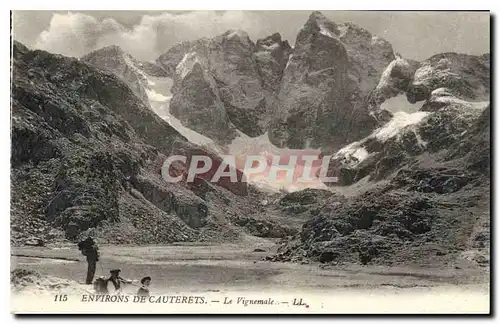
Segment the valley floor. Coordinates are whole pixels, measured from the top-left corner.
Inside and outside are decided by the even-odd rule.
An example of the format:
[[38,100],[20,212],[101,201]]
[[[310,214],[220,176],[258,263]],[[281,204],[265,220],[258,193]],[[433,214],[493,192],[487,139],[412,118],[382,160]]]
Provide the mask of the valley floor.
[[[324,269],[317,264],[282,263],[262,261],[263,257],[273,253],[276,244],[268,240],[253,239],[241,244],[203,245],[199,243],[145,246],[101,246],[101,262],[98,263],[96,277],[108,275],[110,269],[120,268],[122,277],[137,281],[123,290],[133,295],[137,290],[136,282],[147,275],[152,277],[151,294],[209,294],[216,296],[236,294],[245,296],[258,294],[266,297],[272,295],[290,296],[317,301],[321,304],[321,311],[338,313],[353,312],[445,312],[489,312],[489,272],[484,268],[438,267],[434,269],[353,265]],[[38,248],[30,247],[12,248],[11,269],[27,269],[36,271],[41,275],[82,282],[85,277],[87,264],[77,249],[71,246]],[[26,300],[27,296],[35,294],[34,288],[26,288],[13,294],[15,300]],[[13,303],[21,310],[27,310],[27,303]],[[333,298],[338,298],[334,305],[324,306]],[[80,285],[81,290],[92,290],[91,286]],[[51,303],[48,308],[64,306]],[[225,312],[238,311],[234,309],[218,310]],[[266,252],[253,252],[257,248]],[[77,308],[90,306],[77,304]],[[272,309],[260,310],[272,313]],[[371,301],[383,303],[378,306]]]

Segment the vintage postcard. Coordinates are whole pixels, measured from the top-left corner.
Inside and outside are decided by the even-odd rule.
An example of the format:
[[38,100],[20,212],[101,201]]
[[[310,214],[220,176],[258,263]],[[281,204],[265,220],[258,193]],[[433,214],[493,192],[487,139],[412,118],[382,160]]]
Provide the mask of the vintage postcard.
[[465,12],[371,11],[311,11],[11,11],[11,259],[11,312],[17,314],[46,313],[104,314],[490,314],[490,13],[486,11]]

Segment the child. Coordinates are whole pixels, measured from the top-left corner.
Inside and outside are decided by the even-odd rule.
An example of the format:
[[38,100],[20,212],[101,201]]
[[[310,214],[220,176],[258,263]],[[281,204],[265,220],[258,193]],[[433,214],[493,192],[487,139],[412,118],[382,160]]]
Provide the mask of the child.
[[149,290],[149,286],[151,282],[151,277],[148,276],[141,279],[141,281],[142,287],[140,288],[139,289],[137,293],[138,296],[148,296],[150,295]]

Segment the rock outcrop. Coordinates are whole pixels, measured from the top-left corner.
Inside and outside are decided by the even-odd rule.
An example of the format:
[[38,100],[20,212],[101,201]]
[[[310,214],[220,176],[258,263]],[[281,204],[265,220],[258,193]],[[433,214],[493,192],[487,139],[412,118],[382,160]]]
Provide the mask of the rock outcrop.
[[256,52],[255,54],[258,66],[259,73],[262,79],[262,86],[266,90],[276,94],[279,90],[282,75],[288,61],[288,59],[292,51],[291,47],[287,41],[283,41],[279,33],[275,33],[265,38],[256,40]]
[[419,62],[412,60],[403,58],[398,55],[385,69],[376,87],[370,96],[370,104],[372,112],[377,112],[381,103],[388,99],[407,92],[412,81],[414,75],[420,64]]
[[[490,237],[488,227],[490,215],[490,197],[489,164],[490,148],[489,135],[490,111],[489,106],[460,136],[450,137],[449,142],[438,151],[407,158],[405,165],[390,170],[397,170],[395,176],[389,181],[361,195],[343,200],[333,196],[314,211],[314,217],[305,223],[300,234],[291,240],[285,241],[271,261],[298,261],[311,260],[336,265],[345,263],[431,266],[454,263],[458,260],[466,260],[481,267],[487,266],[489,262],[487,257]],[[471,254],[482,256],[472,258]]]
[[174,78],[178,64],[183,60],[184,56],[188,53],[193,49],[200,49],[204,48],[209,41],[209,38],[202,38],[195,41],[186,41],[175,45],[166,52],[158,57],[155,62],[159,66],[166,72],[167,76]]

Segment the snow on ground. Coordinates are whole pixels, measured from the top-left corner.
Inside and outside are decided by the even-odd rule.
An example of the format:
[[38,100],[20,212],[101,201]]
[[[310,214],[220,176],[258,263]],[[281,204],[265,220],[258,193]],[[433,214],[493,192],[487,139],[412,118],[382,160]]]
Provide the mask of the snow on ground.
[[94,291],[93,286],[79,283],[76,281],[60,278],[49,276],[43,276],[38,273],[37,272],[23,269],[16,269],[11,274],[11,291],[15,293],[20,293],[24,295],[48,295],[46,294],[54,295],[55,292],[62,294],[84,294],[93,293]]
[[169,102],[171,98],[172,97],[167,97],[155,91],[156,90],[148,89],[146,88],[145,90],[147,95],[150,102],[152,101],[155,102]]

